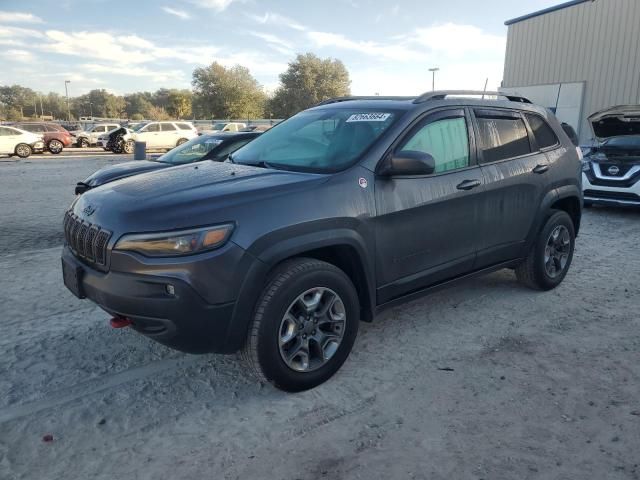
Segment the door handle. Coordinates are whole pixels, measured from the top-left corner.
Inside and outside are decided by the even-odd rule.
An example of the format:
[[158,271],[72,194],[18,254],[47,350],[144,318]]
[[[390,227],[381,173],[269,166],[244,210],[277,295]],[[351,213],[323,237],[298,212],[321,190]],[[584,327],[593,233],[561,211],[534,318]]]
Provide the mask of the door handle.
[[540,174],[547,172],[549,169],[549,165],[539,164],[533,170],[532,169],[533,173]]
[[462,190],[470,190],[481,185],[481,182],[478,180],[466,180],[456,186],[457,189]]

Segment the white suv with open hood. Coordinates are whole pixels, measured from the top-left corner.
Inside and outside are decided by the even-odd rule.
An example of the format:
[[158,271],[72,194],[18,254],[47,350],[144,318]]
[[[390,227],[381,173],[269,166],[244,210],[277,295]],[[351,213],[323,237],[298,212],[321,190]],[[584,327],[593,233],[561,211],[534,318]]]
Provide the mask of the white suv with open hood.
[[620,206],[640,206],[640,105],[625,105],[612,107],[593,114],[589,119],[595,138],[594,144],[586,154],[583,163],[583,189],[585,206],[596,204]]

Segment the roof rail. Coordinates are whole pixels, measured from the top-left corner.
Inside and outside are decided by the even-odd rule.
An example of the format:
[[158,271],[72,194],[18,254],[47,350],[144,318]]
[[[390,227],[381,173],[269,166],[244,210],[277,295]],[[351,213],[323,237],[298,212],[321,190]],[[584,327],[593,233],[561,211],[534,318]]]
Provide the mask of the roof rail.
[[423,103],[432,100],[443,100],[451,96],[483,96],[495,96],[504,98],[509,101],[524,103],[533,103],[528,99],[521,96],[513,95],[501,92],[466,90],[443,90],[441,91],[433,91],[427,92],[421,95],[414,100],[414,103]]
[[320,102],[314,106],[318,106],[348,101],[357,100],[391,100],[400,101],[413,100],[417,97],[413,96],[377,96],[347,96],[331,98]]

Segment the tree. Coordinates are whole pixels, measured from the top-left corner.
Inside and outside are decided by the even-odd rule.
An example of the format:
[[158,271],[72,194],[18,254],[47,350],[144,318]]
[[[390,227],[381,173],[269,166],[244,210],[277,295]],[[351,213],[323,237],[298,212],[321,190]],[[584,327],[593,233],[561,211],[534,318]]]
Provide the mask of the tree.
[[201,117],[216,118],[255,118],[263,116],[266,96],[260,85],[251,75],[247,68],[237,65],[228,69],[214,61],[210,66],[195,69],[193,73],[194,98],[193,103],[196,114]]
[[171,117],[163,108],[155,106],[151,106],[146,113],[146,117],[151,120],[161,121],[162,120],[169,120]]
[[134,121],[140,121],[145,119],[144,115],[140,113],[135,113],[131,115],[130,114],[129,118]]
[[280,75],[280,84],[269,103],[269,113],[274,117],[285,118],[329,98],[341,96],[346,96],[350,94],[350,83],[349,74],[345,66],[340,60],[327,58],[322,59],[311,53],[303,55],[299,54],[294,61],[290,63],[287,70]]
[[134,115],[140,115],[143,119],[148,111],[154,106],[152,102],[153,98],[153,94],[149,92],[138,92],[131,94],[123,96],[126,103],[125,110],[127,117],[133,119]]
[[167,112],[174,118],[178,119],[182,119],[190,117],[192,112],[192,93],[188,90],[174,90],[169,91],[168,98],[168,104],[166,108]]
[[124,97],[114,95],[103,89],[95,89],[86,94],[73,99],[72,112],[76,117],[87,116],[92,112],[94,116],[109,118],[121,118],[125,112],[126,104]]

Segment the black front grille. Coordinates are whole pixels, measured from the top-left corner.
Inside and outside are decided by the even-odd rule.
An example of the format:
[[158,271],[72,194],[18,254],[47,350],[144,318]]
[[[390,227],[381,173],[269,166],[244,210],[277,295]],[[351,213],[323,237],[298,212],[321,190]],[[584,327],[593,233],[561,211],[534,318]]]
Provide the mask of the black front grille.
[[63,224],[66,243],[78,257],[101,266],[106,265],[108,242],[111,236],[111,232],[101,229],[99,226],[83,221],[73,214],[68,211],[65,215]]
[[597,198],[617,200],[621,200],[640,201],[640,196],[634,193],[626,192],[603,191],[587,189],[583,192],[585,197]]

